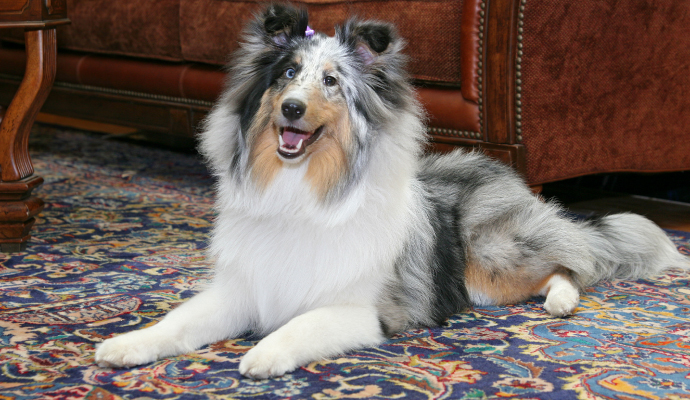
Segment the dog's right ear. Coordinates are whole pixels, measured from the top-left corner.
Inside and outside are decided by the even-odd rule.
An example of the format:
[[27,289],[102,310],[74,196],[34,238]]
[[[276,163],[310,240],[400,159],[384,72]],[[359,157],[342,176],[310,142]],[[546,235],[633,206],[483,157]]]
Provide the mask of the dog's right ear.
[[286,46],[293,38],[304,37],[308,26],[308,11],[304,8],[296,8],[292,6],[283,4],[271,4],[258,16],[257,21],[258,28],[262,29],[264,35],[267,40],[281,47]]

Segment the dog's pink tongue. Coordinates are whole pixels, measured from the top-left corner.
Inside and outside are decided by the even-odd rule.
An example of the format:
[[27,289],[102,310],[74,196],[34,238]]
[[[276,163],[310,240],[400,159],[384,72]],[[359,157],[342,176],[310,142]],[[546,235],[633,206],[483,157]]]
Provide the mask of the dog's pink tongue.
[[298,133],[288,129],[285,129],[283,132],[282,137],[285,144],[291,147],[297,147],[301,139],[302,140],[307,141],[311,134],[303,133]]

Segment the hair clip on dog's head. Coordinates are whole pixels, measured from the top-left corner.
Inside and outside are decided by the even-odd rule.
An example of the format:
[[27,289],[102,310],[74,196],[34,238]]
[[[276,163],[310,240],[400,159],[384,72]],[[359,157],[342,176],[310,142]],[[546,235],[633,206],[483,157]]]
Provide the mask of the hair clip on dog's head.
[[305,37],[309,39],[313,38],[315,31],[308,26],[307,27],[305,33]]

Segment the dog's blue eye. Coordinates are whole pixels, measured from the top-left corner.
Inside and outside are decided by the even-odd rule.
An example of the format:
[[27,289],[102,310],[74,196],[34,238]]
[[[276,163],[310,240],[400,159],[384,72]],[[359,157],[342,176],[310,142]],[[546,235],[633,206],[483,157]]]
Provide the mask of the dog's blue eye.
[[324,79],[324,85],[329,86],[334,86],[336,83],[337,82],[336,78],[335,78],[331,76],[326,76]]
[[295,69],[291,68],[290,68],[286,70],[285,75],[288,79],[293,79],[296,74],[296,73]]

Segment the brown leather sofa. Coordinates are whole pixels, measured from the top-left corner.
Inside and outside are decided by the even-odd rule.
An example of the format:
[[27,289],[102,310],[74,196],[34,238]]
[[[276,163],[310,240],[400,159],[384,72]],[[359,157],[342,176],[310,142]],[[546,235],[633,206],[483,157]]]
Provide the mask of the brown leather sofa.
[[[411,71],[419,87],[420,97],[430,113],[430,133],[439,149],[455,146],[476,146],[517,167],[532,185],[593,173],[619,171],[661,171],[690,170],[690,2],[682,0],[639,0],[623,2],[592,0],[439,0],[435,1],[309,0],[292,2],[309,8],[311,27],[332,34],[334,25],[353,15],[392,21],[407,40]],[[54,87],[42,110],[49,113],[127,125],[162,134],[171,139],[193,137],[197,125],[220,92],[224,77],[221,67],[236,44],[243,24],[263,1],[200,0],[67,0],[67,14],[73,24],[58,28],[57,74]],[[25,55],[17,44],[24,38],[21,32],[0,29],[0,105],[8,104],[22,77]]]

